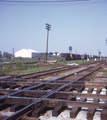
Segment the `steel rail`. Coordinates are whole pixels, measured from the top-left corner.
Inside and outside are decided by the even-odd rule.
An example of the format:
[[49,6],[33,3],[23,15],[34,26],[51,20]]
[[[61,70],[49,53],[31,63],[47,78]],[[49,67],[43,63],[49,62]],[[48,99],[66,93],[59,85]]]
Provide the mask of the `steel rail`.
[[[86,68],[82,70],[75,72],[71,74],[67,75],[57,78],[55,79],[57,80],[61,80],[65,78],[76,74],[77,73],[78,73],[82,72],[91,68],[94,68],[92,66],[87,68]],[[99,69],[99,68],[98,67],[98,69]]]
[[102,103],[90,102],[85,102],[77,101],[63,100],[58,99],[52,100],[54,99],[47,99],[47,97],[44,101],[44,105],[49,107],[53,107],[57,105],[58,106],[69,106],[76,107],[74,106],[83,107],[90,108],[91,105],[93,107],[91,108],[103,109],[107,109],[107,103],[103,104]]
[[[55,93],[54,94],[54,98],[52,97],[54,99],[56,95],[58,98],[62,97],[60,98],[65,98],[65,96],[68,97],[72,97],[70,98],[74,97],[78,97],[91,98],[103,99],[107,99],[107,95],[105,94],[98,94],[84,93],[77,93],[71,92],[59,91]],[[32,90],[26,90],[21,93],[23,93],[23,97],[24,95],[27,99],[28,97],[25,96],[33,97],[34,95],[34,98],[36,94],[41,93],[47,94],[51,93],[51,91],[43,90],[34,90],[36,91]],[[17,90],[1,90],[4,92],[14,92]],[[51,96],[50,96],[46,98],[51,98]],[[11,97],[13,96],[9,96],[9,98]],[[17,98],[19,97],[21,96],[17,96]],[[15,95],[14,96],[15,98]]]
[[[79,97],[77,98],[83,98],[81,97],[86,98],[92,98],[101,99],[105,99],[106,100],[107,99],[107,95],[105,94],[97,94],[85,93],[87,94],[83,93],[79,93],[69,92],[65,92],[59,91],[61,92],[56,92],[54,95],[58,97],[59,100],[61,96],[61,98],[64,97],[65,99],[65,96],[70,98],[74,97],[73,98],[77,97],[75,98]],[[54,98],[49,97],[49,98],[54,99]],[[60,96],[59,97],[59,95],[60,95]]]
[[49,75],[52,74],[56,73],[57,72],[61,72],[67,70],[76,68],[77,67],[72,67],[74,68],[70,67],[72,68],[68,67],[70,68],[60,69],[60,71],[58,70],[54,71],[50,71],[47,73],[43,73],[38,75],[28,76],[30,77],[25,77],[25,79],[36,78],[42,76],[48,75],[49,73]]

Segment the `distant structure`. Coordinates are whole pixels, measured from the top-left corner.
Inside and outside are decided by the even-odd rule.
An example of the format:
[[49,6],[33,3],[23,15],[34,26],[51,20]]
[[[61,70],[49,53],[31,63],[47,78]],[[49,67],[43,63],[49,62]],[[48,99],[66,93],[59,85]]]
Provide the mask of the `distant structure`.
[[13,49],[13,58],[14,56],[14,47]]
[[102,51],[98,50],[98,56],[101,57],[101,52]]
[[31,58],[35,56],[40,54],[40,53],[34,50],[30,49],[22,49],[16,52],[15,53],[15,57],[30,58]]
[[58,57],[59,53],[60,52],[55,52],[55,56],[56,54]]
[[49,52],[48,56],[49,55],[54,55],[58,56],[59,54],[59,52]]
[[53,52],[49,52],[49,55],[53,55]]
[[69,53],[72,54],[72,46],[69,46]]

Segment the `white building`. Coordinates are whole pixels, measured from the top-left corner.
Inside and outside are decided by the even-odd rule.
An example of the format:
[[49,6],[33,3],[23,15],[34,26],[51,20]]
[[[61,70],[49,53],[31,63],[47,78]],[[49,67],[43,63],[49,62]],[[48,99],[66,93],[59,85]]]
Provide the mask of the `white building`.
[[22,49],[16,52],[15,53],[15,57],[30,58],[31,58],[37,55],[39,55],[39,52],[36,51],[31,49]]

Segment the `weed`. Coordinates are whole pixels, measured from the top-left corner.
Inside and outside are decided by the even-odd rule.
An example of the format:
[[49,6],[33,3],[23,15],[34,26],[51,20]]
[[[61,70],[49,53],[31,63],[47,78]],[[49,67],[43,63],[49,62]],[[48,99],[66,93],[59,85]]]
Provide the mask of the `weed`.
[[13,66],[14,65],[10,64],[4,68],[5,73],[8,73],[12,71]]
[[90,78],[92,78],[92,80],[96,79],[96,76],[94,75]]
[[100,72],[103,72],[103,76],[107,76],[107,69],[101,69]]
[[24,70],[28,69],[28,65],[19,63],[16,63],[17,70]]
[[4,71],[2,67],[0,67],[0,75],[3,75],[4,73]]
[[12,72],[13,65],[11,64],[5,67],[0,67],[0,73],[1,75]]

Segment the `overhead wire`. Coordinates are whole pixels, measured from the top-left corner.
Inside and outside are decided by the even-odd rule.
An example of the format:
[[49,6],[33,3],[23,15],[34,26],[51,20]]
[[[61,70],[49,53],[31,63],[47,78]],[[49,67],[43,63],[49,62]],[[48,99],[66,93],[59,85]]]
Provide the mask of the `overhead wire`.
[[[107,3],[107,0],[0,0],[0,4],[1,3],[7,4],[5,3],[10,4],[8,3],[12,4],[10,3],[15,4],[13,3],[18,4],[26,4],[24,5],[28,4],[32,4],[34,5],[38,4],[36,5],[41,4],[48,5],[46,4],[50,5],[48,4],[53,5],[55,2],[55,4],[60,3],[58,4],[63,3],[60,5],[64,4],[65,7],[65,3],[73,3],[77,2],[79,6],[81,3],[86,4],[88,1],[88,4],[96,4]],[[66,5],[70,5],[72,4],[68,4]]]
[[0,0],[0,2],[7,3],[61,3],[59,2],[63,3],[70,2],[83,1],[90,1],[88,0],[45,0],[43,1],[44,0],[37,1],[39,0],[33,1],[29,1],[31,0],[26,1],[28,0],[23,1],[17,0]]

